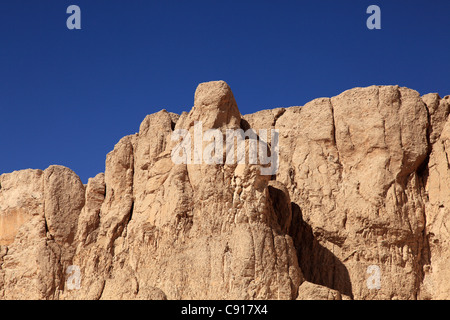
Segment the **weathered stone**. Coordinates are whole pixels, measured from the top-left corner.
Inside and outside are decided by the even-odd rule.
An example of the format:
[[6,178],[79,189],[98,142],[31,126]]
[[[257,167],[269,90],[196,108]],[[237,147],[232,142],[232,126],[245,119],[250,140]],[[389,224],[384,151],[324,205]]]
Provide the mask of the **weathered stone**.
[[433,145],[426,171],[426,183],[425,188],[428,196],[428,200],[426,204],[426,235],[429,248],[429,252],[426,260],[427,264],[423,266],[424,276],[422,284],[423,293],[421,298],[428,299],[450,299],[450,271],[449,267],[450,259],[450,229],[449,225],[450,217],[450,117],[448,117],[445,126],[436,141]]
[[43,184],[43,171],[39,170],[22,170],[0,176],[0,245],[8,245],[14,242],[15,237],[20,227],[34,216],[44,216],[44,208],[43,203],[44,199]]
[[[351,89],[333,98],[318,98],[301,107],[279,108],[241,116],[230,87],[223,80],[200,84],[196,90],[193,110],[177,115],[163,110],[145,118],[136,134],[122,138],[106,157],[105,172],[89,180],[85,187],[71,170],[56,165],[44,170],[23,170],[0,176],[0,299],[331,299],[449,299],[450,234],[446,225],[450,215],[450,143],[449,96],[442,99],[437,94],[419,95],[416,91],[396,86],[375,86]],[[172,155],[179,141],[171,139],[174,129],[194,136],[196,122],[201,122],[202,135],[210,129],[219,129],[224,137],[227,129],[279,129],[279,168],[274,176],[262,175],[258,164],[173,163]],[[200,150],[190,149],[202,154],[212,141],[202,141]],[[80,287],[70,285],[75,276]],[[250,148],[248,140],[245,144],[246,155]]]
[[12,215],[17,215],[14,220],[4,220],[6,233],[9,238],[6,242],[7,246],[2,259],[0,274],[0,296],[6,299],[57,299],[64,286],[64,276],[63,271],[70,263],[74,253],[73,241],[76,231],[78,217],[84,204],[84,187],[79,178],[70,169],[59,166],[52,166],[44,171],[36,170],[26,170],[0,176],[2,188],[0,192],[1,214]]
[[341,294],[339,291],[331,289],[327,287],[315,284],[305,281],[299,288],[299,294],[296,300],[350,300],[350,298],[346,296]]
[[67,168],[60,166],[51,166],[44,171],[44,210],[47,227],[51,236],[59,245],[70,244],[74,241],[78,223],[78,218],[85,202],[85,189],[79,177],[74,172]]

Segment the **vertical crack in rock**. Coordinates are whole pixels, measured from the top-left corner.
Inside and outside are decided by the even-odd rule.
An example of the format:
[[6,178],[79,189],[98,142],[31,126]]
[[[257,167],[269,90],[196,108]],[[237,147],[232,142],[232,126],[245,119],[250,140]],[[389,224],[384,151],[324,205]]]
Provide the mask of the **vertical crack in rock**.
[[329,102],[331,110],[332,128],[332,143],[333,145],[336,149],[337,158],[336,160],[339,166],[339,171],[342,172],[342,165],[340,161],[339,149],[337,148],[336,137],[336,129],[335,122],[334,109],[332,101],[332,99],[329,99]]
[[279,109],[277,113],[274,116],[274,117],[273,121],[271,125],[272,127],[276,127],[276,124],[279,118],[284,114],[286,110],[285,108],[280,108],[282,109]]

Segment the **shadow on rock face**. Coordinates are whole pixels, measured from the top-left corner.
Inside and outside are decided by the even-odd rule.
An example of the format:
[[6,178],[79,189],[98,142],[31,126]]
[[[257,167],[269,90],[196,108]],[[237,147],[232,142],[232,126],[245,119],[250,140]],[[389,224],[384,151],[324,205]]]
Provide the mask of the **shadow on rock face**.
[[320,244],[313,234],[312,229],[303,219],[301,209],[296,203],[291,202],[292,210],[292,221],[290,233],[294,241],[294,244],[297,251],[298,262],[304,276],[305,280],[315,284],[321,285],[338,291],[342,294],[346,295],[353,299],[352,287],[348,271],[344,264],[329,250]]

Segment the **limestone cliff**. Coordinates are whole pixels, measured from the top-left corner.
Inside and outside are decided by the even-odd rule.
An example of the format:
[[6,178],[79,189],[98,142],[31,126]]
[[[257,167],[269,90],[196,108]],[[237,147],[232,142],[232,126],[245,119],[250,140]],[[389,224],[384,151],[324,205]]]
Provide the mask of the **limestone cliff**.
[[[164,110],[146,117],[136,134],[122,138],[106,158],[105,172],[91,178],[85,187],[74,172],[62,166],[52,166],[45,170],[23,170],[0,175],[0,299],[450,299],[450,122],[450,96],[441,99],[436,93],[422,96],[413,90],[396,86],[375,86],[351,89],[335,97],[315,99],[304,106],[260,111],[249,115],[241,115],[231,89],[224,81],[201,83],[195,92],[194,106],[190,112],[177,115]],[[213,163],[201,162],[175,163],[172,158],[180,142],[173,138],[174,132],[183,132],[184,136],[206,135],[213,129],[225,138],[227,130],[278,130],[278,170],[272,175],[263,174],[260,164],[232,162]],[[261,139],[260,147],[273,155],[274,139]],[[244,152],[252,148],[248,138],[244,143]],[[228,149],[215,156],[225,160]],[[200,152],[211,146],[202,141]],[[199,133],[196,124],[200,122],[202,126]]]

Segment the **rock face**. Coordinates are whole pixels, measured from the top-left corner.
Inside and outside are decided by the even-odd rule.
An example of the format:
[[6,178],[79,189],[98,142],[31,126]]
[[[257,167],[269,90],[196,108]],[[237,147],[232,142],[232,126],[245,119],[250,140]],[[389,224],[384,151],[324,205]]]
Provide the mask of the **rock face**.
[[[25,170],[0,175],[0,299],[394,299],[450,299],[450,234],[448,225],[450,217],[450,97],[441,98],[436,94],[421,96],[414,90],[393,86],[375,86],[351,89],[335,97],[317,99],[301,107],[279,108],[241,116],[230,87],[223,81],[201,83],[196,91],[192,111],[178,115],[163,110],[144,119],[137,134],[124,137],[106,157],[105,171],[83,185],[75,172],[60,166],[52,166],[45,170]],[[257,150],[278,154],[278,170],[272,175],[264,175],[261,169],[266,163],[226,161],[229,148],[215,149],[230,130],[253,129],[260,139]],[[278,141],[263,137],[262,130],[278,129]],[[250,160],[252,140],[247,138],[241,146]],[[187,161],[180,163],[173,160],[181,151]],[[208,162],[206,155],[212,153],[218,162]],[[230,147],[238,154],[239,144]]]
[[78,223],[78,219],[85,202],[85,189],[78,176],[69,169],[58,166],[51,166],[44,171],[38,170],[30,170],[18,171],[0,176],[0,196],[1,210],[0,216],[2,235],[0,262],[0,296],[4,299],[58,299],[63,291],[65,278],[64,271],[71,263],[74,253],[74,238]]

